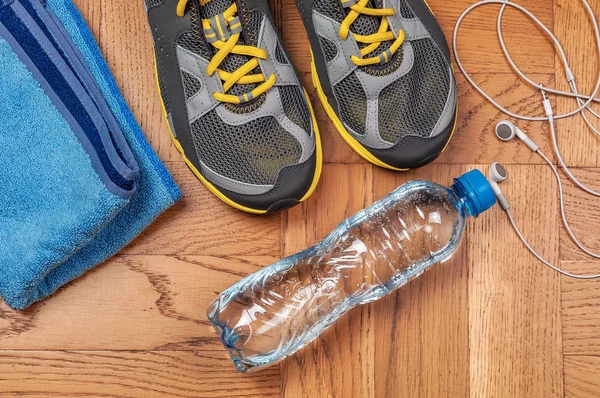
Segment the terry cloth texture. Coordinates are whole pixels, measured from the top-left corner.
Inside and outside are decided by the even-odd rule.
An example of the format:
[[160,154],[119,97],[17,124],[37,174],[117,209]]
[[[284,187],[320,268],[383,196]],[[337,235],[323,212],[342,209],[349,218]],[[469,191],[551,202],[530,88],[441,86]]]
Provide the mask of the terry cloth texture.
[[59,288],[115,254],[137,236],[160,214],[180,198],[180,191],[149,145],[125,102],[87,25],[70,0],[0,0],[0,294],[12,308],[23,309],[53,293]]

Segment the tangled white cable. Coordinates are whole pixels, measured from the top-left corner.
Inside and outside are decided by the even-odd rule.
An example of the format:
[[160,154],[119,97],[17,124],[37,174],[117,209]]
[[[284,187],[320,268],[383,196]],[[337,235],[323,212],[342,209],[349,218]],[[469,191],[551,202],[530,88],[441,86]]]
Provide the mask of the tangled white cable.
[[[600,102],[596,97],[600,89],[600,68],[593,92],[589,95],[581,95],[577,88],[574,75],[570,67],[563,48],[555,36],[537,17],[524,7],[509,0],[484,0],[473,4],[462,13],[456,23],[453,36],[453,46],[455,58],[459,68],[469,83],[494,106],[502,112],[516,119],[531,121],[548,121],[550,126],[550,132],[553,148],[559,164],[568,176],[576,185],[589,194],[600,197],[600,193],[588,187],[577,179],[572,173],[564,161],[557,142],[555,124],[555,120],[568,118],[580,114],[593,132],[600,137],[600,131],[593,126],[586,115],[586,111],[600,119],[600,115],[588,106],[593,102]],[[466,16],[472,11],[478,7],[492,4],[502,4],[497,19],[497,33],[502,50],[512,68],[519,77],[533,87],[540,90],[542,94],[542,101],[546,115],[542,117],[533,117],[512,112],[501,105],[483,90],[471,77],[465,69],[458,54],[457,39],[460,26]],[[571,90],[570,92],[547,88],[533,81],[522,72],[515,63],[509,53],[505,43],[501,25],[504,12],[507,6],[520,10],[542,29],[551,40],[559,53],[565,70],[565,76]],[[600,258],[600,254],[595,253],[588,249],[579,241],[569,225],[565,212],[563,188],[558,170],[531,139],[510,122],[502,121],[497,126],[496,133],[501,140],[507,141],[516,136],[520,139],[533,151],[539,154],[542,158],[552,169],[558,182],[561,213],[562,220],[571,238],[582,251],[595,258]],[[510,211],[508,203],[497,184],[507,178],[506,172],[502,166],[495,162],[490,171],[490,179],[495,189],[502,208],[506,213],[512,226],[529,251],[542,262],[554,270],[566,276],[579,279],[591,279],[600,278],[600,274],[586,275],[578,275],[560,269],[543,258],[532,248],[517,226]],[[565,114],[555,115],[546,93],[575,98],[578,108]],[[592,22],[596,41],[598,58],[600,59],[600,31],[596,17],[587,0],[581,0]]]

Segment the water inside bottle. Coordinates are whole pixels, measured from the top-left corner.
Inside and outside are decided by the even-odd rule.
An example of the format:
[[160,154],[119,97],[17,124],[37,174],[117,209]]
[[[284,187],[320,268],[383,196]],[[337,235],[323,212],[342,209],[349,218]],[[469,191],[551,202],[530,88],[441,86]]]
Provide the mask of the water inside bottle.
[[451,255],[461,238],[465,215],[452,191],[435,183],[413,182],[402,187],[377,204],[345,221],[324,240],[315,246],[266,268],[234,285],[217,298],[209,310],[209,316],[238,369],[242,371],[266,365],[291,354],[303,347],[352,307],[375,300],[416,277],[435,263],[444,261]]

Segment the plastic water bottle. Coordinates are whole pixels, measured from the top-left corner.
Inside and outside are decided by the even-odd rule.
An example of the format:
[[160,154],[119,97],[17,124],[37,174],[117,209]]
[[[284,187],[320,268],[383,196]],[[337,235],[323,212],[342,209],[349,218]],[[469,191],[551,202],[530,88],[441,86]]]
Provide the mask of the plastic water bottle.
[[246,372],[274,364],[297,351],[315,339],[328,327],[353,307],[377,300],[417,277],[433,265],[447,261],[457,249],[462,238],[467,217],[476,217],[497,202],[490,184],[479,170],[474,170],[456,179],[450,188],[426,181],[413,181],[401,186],[386,197],[343,222],[321,242],[297,254],[284,259],[249,276],[235,284],[218,296],[208,309],[208,316],[239,371]]

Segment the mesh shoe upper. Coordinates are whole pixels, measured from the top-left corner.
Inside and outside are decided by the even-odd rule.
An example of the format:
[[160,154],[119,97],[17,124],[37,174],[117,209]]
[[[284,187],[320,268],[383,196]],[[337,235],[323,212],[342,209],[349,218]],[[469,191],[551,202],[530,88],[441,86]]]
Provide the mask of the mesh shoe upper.
[[[453,124],[456,107],[456,94],[454,77],[448,60],[442,47],[447,45],[432,34],[431,29],[419,18],[407,0],[368,0],[367,6],[377,8],[390,8],[394,10],[394,15],[382,17],[361,14],[350,26],[351,34],[344,40],[340,38],[340,27],[351,9],[343,6],[341,0],[313,0],[311,13],[312,19],[307,27],[314,29],[314,35],[319,39],[310,41],[315,52],[319,50],[325,62],[331,102],[337,105],[336,113],[346,129],[355,139],[368,149],[389,151],[408,137],[415,137],[419,139],[432,139],[441,134],[449,134],[449,125]],[[391,47],[392,40],[384,41],[372,53],[362,56],[359,52],[368,45],[355,41],[353,34],[365,36],[377,33],[382,18],[386,18],[390,29],[397,38],[401,29],[405,36],[403,44],[390,58],[373,65],[359,66],[350,61],[352,56],[369,57],[381,55]]]
[[[284,184],[299,184],[301,179],[294,181],[281,181],[281,171],[287,168],[300,169],[300,165],[312,162],[314,170],[316,142],[311,114],[302,86],[283,48],[268,14],[261,8],[248,9],[244,0],[236,1],[236,17],[242,26],[237,45],[258,48],[266,51],[266,59],[258,59],[258,64],[247,75],[264,75],[263,82],[272,75],[276,76],[275,84],[265,92],[255,97],[251,94],[262,82],[236,83],[225,92],[223,86],[227,78],[252,60],[252,55],[228,53],[211,76],[207,71],[208,65],[220,50],[211,43],[206,32],[206,20],[222,16],[233,4],[233,0],[211,0],[202,6],[198,0],[189,0],[184,18],[187,23],[174,37],[175,58],[162,56],[160,29],[153,29],[157,59],[159,85],[169,121],[186,154],[193,152],[197,169],[212,183],[228,194],[244,197],[263,196]],[[175,15],[177,0],[145,0],[152,28],[151,10],[155,7],[169,7]],[[240,103],[223,102],[214,97],[215,92],[242,98]],[[176,114],[185,118],[187,129],[174,127],[172,120]],[[177,73],[182,90],[177,90],[169,73]],[[189,145],[184,145],[181,135],[189,135]],[[233,32],[234,21],[224,28]],[[175,107],[176,98],[185,106]],[[169,43],[163,47],[168,50]]]

